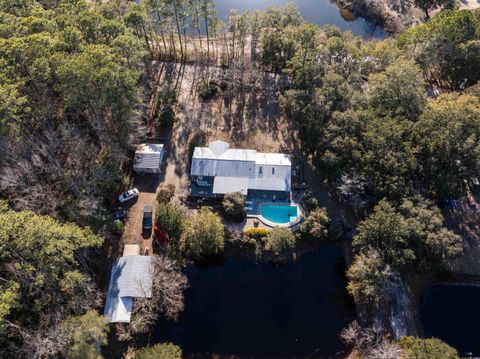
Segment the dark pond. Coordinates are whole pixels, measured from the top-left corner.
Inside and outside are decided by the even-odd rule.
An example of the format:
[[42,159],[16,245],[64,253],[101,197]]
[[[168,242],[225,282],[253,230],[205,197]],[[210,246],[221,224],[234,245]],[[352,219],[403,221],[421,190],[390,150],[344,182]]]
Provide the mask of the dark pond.
[[363,38],[385,38],[386,34],[381,27],[375,26],[369,22],[362,18],[354,18],[346,11],[339,8],[335,1],[327,0],[239,0],[215,0],[219,17],[225,20],[228,16],[230,9],[236,9],[240,12],[257,10],[263,10],[269,6],[284,6],[287,2],[294,3],[306,21],[320,25],[333,24],[346,31],[348,30]]
[[185,354],[196,358],[211,357],[206,353],[213,353],[222,355],[237,355],[243,358],[280,358],[305,357],[313,354],[317,358],[330,358],[343,349],[339,336],[340,331],[354,316],[354,305],[345,290],[345,262],[340,248],[335,246],[325,246],[318,252],[303,256],[299,261],[282,266],[276,266],[233,257],[227,259],[223,265],[203,268],[192,266],[187,268],[189,287],[186,292],[186,307],[176,323],[168,322],[160,322],[155,329],[152,338],[152,343],[170,341],[181,346]]
[[440,285],[430,289],[421,297],[421,319],[425,337],[435,337],[444,341],[455,348],[463,355],[471,351],[474,356],[480,356],[480,332],[478,328],[480,321],[480,287],[470,286]]

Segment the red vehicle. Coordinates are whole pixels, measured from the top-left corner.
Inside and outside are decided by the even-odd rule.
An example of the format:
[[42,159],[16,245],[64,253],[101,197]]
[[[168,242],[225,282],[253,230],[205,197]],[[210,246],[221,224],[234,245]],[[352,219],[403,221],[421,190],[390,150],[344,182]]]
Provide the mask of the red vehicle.
[[160,228],[160,225],[157,223],[155,223],[154,230],[154,235],[157,242],[161,246],[169,244],[168,237],[167,233],[163,232]]

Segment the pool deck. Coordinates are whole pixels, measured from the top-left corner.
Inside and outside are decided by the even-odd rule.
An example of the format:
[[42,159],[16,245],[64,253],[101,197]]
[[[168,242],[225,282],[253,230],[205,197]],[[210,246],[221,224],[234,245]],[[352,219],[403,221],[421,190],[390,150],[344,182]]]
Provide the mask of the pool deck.
[[[247,220],[243,227],[244,230],[251,227],[257,227],[269,229],[276,227],[283,227],[290,228],[295,231],[303,220],[305,214],[300,202],[301,195],[295,192],[289,196],[273,195],[264,194],[247,197],[247,203],[251,205],[251,208],[247,212]],[[262,216],[262,210],[263,206],[269,206],[267,205],[282,206],[296,206],[298,209],[298,214],[296,219],[288,223],[278,223],[270,221]]]

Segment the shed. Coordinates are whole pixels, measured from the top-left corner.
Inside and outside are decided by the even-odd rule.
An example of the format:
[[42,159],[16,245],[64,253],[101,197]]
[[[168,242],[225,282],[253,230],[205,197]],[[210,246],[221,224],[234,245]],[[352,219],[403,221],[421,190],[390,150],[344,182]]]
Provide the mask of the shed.
[[152,257],[148,256],[132,255],[128,255],[117,259],[112,268],[108,291],[104,311],[104,316],[108,319],[110,323],[121,322],[126,323],[130,322],[133,298],[135,297],[148,298],[152,298],[153,274],[153,266]]
[[135,172],[140,173],[160,173],[161,171],[162,163],[164,155],[164,144],[140,144],[137,148],[135,154],[133,168]]

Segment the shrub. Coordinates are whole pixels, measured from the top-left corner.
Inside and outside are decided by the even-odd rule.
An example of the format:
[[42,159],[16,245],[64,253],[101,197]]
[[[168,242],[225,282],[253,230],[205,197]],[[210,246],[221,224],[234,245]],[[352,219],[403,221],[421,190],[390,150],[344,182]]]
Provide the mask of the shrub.
[[292,253],[295,243],[295,237],[291,230],[287,228],[276,227],[271,230],[264,238],[265,242],[265,249],[271,252],[280,258],[284,258],[288,256]]
[[303,193],[302,198],[302,202],[308,211],[310,211],[318,207],[319,205],[318,199],[316,198],[311,190],[307,190]]
[[245,199],[241,192],[233,192],[231,193],[227,193],[224,197],[222,204],[224,213],[226,217],[232,220],[239,222],[243,221],[246,216]]
[[440,340],[435,338],[423,339],[409,336],[401,338],[400,343],[404,353],[402,359],[459,359],[459,356],[456,350]]
[[247,237],[254,239],[261,239],[265,237],[268,233],[269,232],[267,229],[263,228],[256,228],[252,227],[245,230],[244,233]]
[[324,239],[328,237],[328,228],[330,224],[330,219],[327,214],[326,209],[318,208],[312,211],[301,225],[299,231],[300,229],[300,234],[303,239],[314,240]]
[[135,353],[134,359],[182,359],[182,352],[181,348],[173,344],[169,343],[164,343],[158,344],[150,347],[146,347],[142,348]]
[[224,228],[219,216],[207,208],[201,208],[199,212],[190,218],[186,232],[186,238],[187,252],[190,257],[197,261],[202,261],[210,257],[220,254],[224,248]]
[[203,101],[207,101],[215,97],[219,91],[220,87],[216,81],[212,80],[208,81],[204,81],[200,82],[197,89],[200,97]]
[[160,203],[166,203],[170,202],[173,197],[175,193],[175,186],[171,184],[163,183],[157,188],[156,198],[159,204]]
[[161,231],[165,232],[168,236],[174,246],[178,246],[185,227],[185,210],[183,207],[174,205],[169,203],[161,203],[157,206],[156,213],[156,222],[159,226]]

